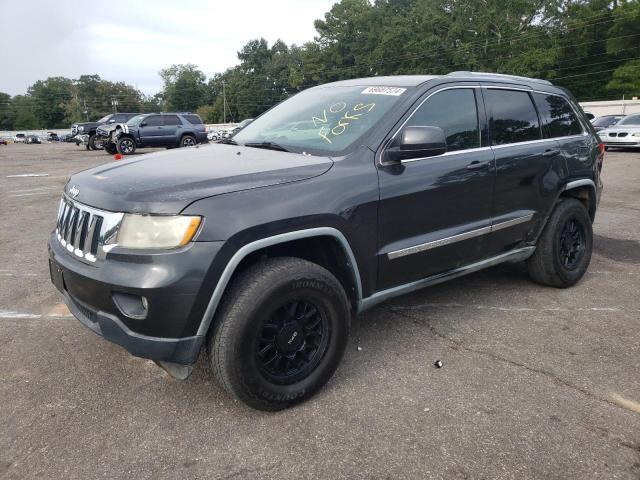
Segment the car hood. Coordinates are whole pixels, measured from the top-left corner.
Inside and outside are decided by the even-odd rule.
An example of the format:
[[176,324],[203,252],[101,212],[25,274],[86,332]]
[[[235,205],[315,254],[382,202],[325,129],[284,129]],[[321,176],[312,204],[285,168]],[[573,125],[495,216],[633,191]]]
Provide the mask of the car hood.
[[[81,203],[101,209],[121,212],[166,214],[179,213],[191,203],[202,198],[250,189],[304,180],[327,172],[333,164],[331,158],[231,145],[215,144],[204,146],[170,150],[149,154],[121,162],[108,164],[83,171],[72,176],[65,188],[65,193]],[[74,198],[70,192],[76,193]]]

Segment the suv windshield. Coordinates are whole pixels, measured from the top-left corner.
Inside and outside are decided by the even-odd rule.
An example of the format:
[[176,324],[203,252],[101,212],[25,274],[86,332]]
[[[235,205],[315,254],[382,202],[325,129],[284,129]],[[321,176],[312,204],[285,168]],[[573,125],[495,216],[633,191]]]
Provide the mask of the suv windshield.
[[627,125],[640,126],[640,115],[630,115],[621,120],[617,125]]
[[137,115],[126,121],[127,125],[136,125],[140,123],[145,117],[145,115]]
[[603,127],[607,126],[612,125],[619,121],[622,117],[608,116],[603,116],[605,117],[600,117],[592,121],[593,126],[603,126]]
[[375,87],[357,86],[340,87],[332,86],[310,89],[300,93],[278,105],[255,120],[234,136],[234,140],[239,144],[252,144],[270,142],[283,146],[289,151],[305,152],[313,154],[326,155],[345,151],[350,148],[364,135],[374,127],[407,89],[403,88],[380,86]]

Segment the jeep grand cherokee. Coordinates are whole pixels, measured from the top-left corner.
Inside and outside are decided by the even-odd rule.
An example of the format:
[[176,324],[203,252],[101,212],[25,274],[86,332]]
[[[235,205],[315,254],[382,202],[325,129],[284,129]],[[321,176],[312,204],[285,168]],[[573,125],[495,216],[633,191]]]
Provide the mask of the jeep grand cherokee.
[[204,346],[217,379],[229,393],[255,408],[275,411],[309,398],[331,378],[346,348],[351,317],[389,298],[507,261],[525,261],[531,278],[542,285],[564,288],[576,284],[589,266],[593,242],[592,226],[601,191],[600,171],[605,150],[570,93],[543,80],[458,71],[444,76],[402,76],[356,79],[318,86],[298,94],[265,113],[225,143],[197,149],[173,150],[87,170],[73,175],[64,189],[56,227],[49,241],[51,278],[74,315],[91,330],[138,356],[153,359],[176,377],[186,378]]

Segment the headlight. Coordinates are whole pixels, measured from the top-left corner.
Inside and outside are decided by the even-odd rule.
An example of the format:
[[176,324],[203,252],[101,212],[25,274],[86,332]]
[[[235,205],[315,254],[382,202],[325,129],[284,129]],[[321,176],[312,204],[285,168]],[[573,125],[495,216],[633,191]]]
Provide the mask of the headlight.
[[633,133],[632,136],[636,137],[640,137],[640,132],[635,132],[637,133]]
[[139,249],[160,249],[173,248],[185,245],[194,237],[201,223],[202,217],[196,216],[175,216],[153,215],[125,214],[117,236],[116,242],[120,247]]
[[82,132],[83,130],[84,132],[84,126],[79,126],[78,129],[78,131]]

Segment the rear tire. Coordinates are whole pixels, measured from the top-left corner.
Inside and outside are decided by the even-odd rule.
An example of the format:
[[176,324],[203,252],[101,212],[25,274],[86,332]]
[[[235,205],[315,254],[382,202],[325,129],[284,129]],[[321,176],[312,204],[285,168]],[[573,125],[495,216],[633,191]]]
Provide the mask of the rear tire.
[[588,268],[592,252],[593,236],[591,219],[584,205],[578,200],[574,198],[562,198],[556,206],[536,245],[536,251],[527,261],[527,267],[531,279],[537,283],[558,288],[566,288],[572,286],[580,280]]
[[180,143],[180,147],[186,147],[195,146],[197,143],[196,138],[190,135],[185,135],[181,138]]
[[116,143],[117,152],[123,155],[129,155],[134,153],[136,149],[136,145],[135,140],[128,136],[124,136],[119,138]]
[[284,409],[307,399],[327,383],[339,365],[347,344],[350,322],[350,305],[342,286],[332,274],[319,265],[298,258],[283,257],[266,260],[250,267],[235,277],[228,289],[214,319],[215,323],[208,342],[209,357],[214,374],[228,393],[252,407],[260,410],[273,411]]
[[92,134],[89,138],[88,143],[88,147],[92,150],[99,150],[103,148],[103,143],[101,139],[94,134]]

